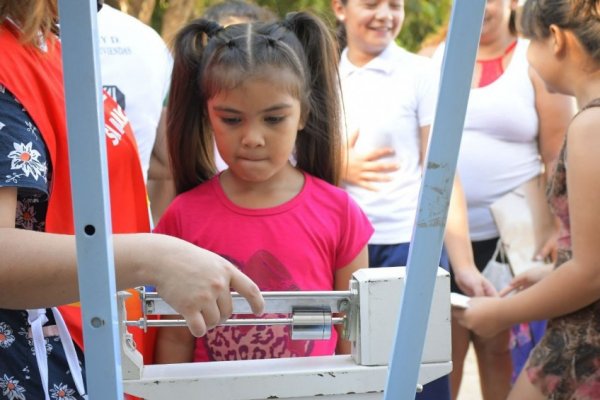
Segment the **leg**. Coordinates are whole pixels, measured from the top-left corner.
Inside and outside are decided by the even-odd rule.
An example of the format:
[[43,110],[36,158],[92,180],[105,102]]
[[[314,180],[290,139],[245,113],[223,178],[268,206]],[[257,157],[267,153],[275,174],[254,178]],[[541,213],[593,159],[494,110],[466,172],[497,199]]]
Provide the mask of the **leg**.
[[527,376],[526,369],[524,368],[518,377],[514,385],[507,398],[507,400],[544,400],[548,398],[541,393],[539,389],[532,385]]
[[463,374],[464,361],[470,344],[470,332],[456,321],[452,319],[452,358],[453,368],[450,376],[451,400],[456,400],[459,392]]
[[507,330],[490,339],[484,339],[477,336],[473,337],[474,348],[477,356],[482,393],[485,400],[504,400],[510,391],[512,370],[512,364],[511,355],[509,349],[509,331]]

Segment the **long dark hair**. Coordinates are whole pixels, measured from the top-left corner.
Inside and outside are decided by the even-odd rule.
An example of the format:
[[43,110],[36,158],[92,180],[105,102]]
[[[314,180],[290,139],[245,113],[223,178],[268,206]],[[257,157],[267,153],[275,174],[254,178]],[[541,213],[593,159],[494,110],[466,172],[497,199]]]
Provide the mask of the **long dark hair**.
[[291,13],[282,22],[242,24],[233,25],[224,28],[213,22],[201,19],[193,21],[177,33],[174,45],[174,65],[168,107],[167,136],[170,157],[177,193],[184,192],[209,179],[216,173],[214,158],[214,138],[208,122],[207,101],[222,90],[230,90],[241,85],[245,79],[269,77],[268,72],[274,69],[289,71],[296,79],[286,83],[292,95],[300,101],[304,126],[296,138],[296,153],[297,167],[312,175],[334,184],[338,183],[340,174],[341,118],[339,83],[337,72],[337,49],[333,37],[325,24],[317,17],[305,12]]
[[571,30],[589,54],[596,62],[600,62],[600,0],[528,0],[523,6],[521,18],[521,31],[524,36],[531,39],[544,39],[550,36],[550,25],[555,25],[562,28]]

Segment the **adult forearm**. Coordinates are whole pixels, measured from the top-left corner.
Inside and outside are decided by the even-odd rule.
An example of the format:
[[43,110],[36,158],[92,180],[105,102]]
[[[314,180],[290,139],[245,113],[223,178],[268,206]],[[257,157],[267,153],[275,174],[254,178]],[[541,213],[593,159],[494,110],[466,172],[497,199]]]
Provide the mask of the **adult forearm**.
[[[6,228],[0,228],[0,251],[2,255],[0,266],[3,287],[0,291],[0,308],[20,309],[46,307],[70,303],[79,300],[75,237],[71,235],[63,235]],[[117,287],[121,289],[143,284],[144,280],[152,281],[149,273],[144,274],[136,260],[135,254],[145,253],[140,247],[147,243],[143,235],[115,235],[115,254],[117,269]]]

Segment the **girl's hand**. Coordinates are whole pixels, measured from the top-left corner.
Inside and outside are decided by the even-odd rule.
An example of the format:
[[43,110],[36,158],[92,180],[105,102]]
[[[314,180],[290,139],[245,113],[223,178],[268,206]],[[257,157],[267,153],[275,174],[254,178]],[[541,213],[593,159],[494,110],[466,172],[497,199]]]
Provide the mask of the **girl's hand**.
[[379,160],[383,157],[389,156],[395,153],[392,148],[383,148],[377,149],[365,154],[358,154],[354,148],[358,138],[359,132],[355,131],[349,138],[347,146],[347,153],[342,155],[342,160],[343,164],[342,171],[342,178],[345,182],[368,189],[372,191],[378,191],[377,187],[372,184],[374,182],[386,182],[391,180],[389,173],[399,170],[399,165],[394,162],[388,162]]
[[540,281],[552,272],[553,268],[553,264],[545,264],[543,265],[535,266],[524,272],[514,277],[508,286],[500,291],[499,295],[502,297],[514,291],[520,291],[525,289]]
[[459,270],[455,269],[453,270],[456,283],[463,293],[469,296],[497,296],[498,294],[494,287],[481,273],[474,265],[472,268],[463,268]]
[[537,252],[533,259],[535,261],[547,261],[552,263],[556,262],[557,256],[558,243],[559,233],[559,222],[557,222],[556,228],[552,234],[548,238],[541,248]]
[[502,299],[495,297],[473,297],[469,302],[469,307],[465,309],[454,307],[452,309],[452,317],[456,319],[463,326],[480,336],[489,338],[493,337],[500,332],[504,330],[509,326],[501,321],[496,310]]
[[257,285],[228,261],[216,254],[179,239],[164,235],[152,234],[154,240],[145,252],[147,256],[142,258],[153,272],[153,282],[162,298],[186,319],[189,329],[194,336],[203,336],[207,331],[228,318],[232,312],[232,305],[231,290],[236,291],[247,299],[255,315],[261,315],[264,307],[264,300]]

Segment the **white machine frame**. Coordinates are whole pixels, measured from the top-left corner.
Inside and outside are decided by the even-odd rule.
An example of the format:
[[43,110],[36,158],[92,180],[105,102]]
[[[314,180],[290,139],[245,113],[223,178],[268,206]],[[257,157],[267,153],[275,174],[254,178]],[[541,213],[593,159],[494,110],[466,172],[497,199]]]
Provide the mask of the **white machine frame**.
[[[394,338],[395,319],[404,289],[407,268],[401,267],[358,270],[353,276],[351,283],[350,306],[346,314],[348,335],[352,341],[352,354],[345,356],[315,357],[158,365],[143,365],[141,355],[137,352],[123,322],[120,329],[125,392],[150,400],[171,399],[175,395],[188,399],[213,400],[301,399],[319,397],[338,399],[381,399],[386,381],[390,351]],[[449,274],[441,268],[437,269],[432,308],[430,313],[423,357],[417,385],[422,385],[449,373],[452,367],[451,360],[449,286]],[[119,307],[121,321],[125,321],[124,298]]]
[[[90,399],[122,399],[123,392],[119,330],[120,322],[117,315],[113,253],[110,222],[110,207],[107,191],[106,155],[99,71],[96,0],[59,0],[69,143],[80,296],[82,307],[84,340],[86,344],[87,389]],[[394,320],[395,326],[389,359],[383,397],[387,400],[411,399],[420,379],[421,363],[430,346],[424,346],[430,311],[433,301],[437,270],[454,174],[485,4],[486,0],[455,0],[445,50],[438,101],[424,173],[403,294],[397,309],[397,318],[392,318],[391,301],[387,312],[390,320]],[[223,378],[228,384],[223,386],[216,399],[222,399],[237,391],[238,376],[234,362],[223,368],[231,371],[230,378]],[[306,370],[318,371],[319,360],[303,360]],[[373,367],[364,370],[359,386],[366,388],[371,380],[368,376]],[[256,369],[266,367],[284,360],[263,360],[252,366]],[[335,357],[330,360],[332,364],[339,363],[352,366],[347,359]],[[330,397],[344,398],[347,394],[345,386]],[[298,386],[298,380],[282,381],[275,385]],[[146,378],[157,368],[148,366],[143,369]],[[173,367],[173,371],[185,376],[184,371]],[[361,340],[359,346],[371,343]],[[449,346],[446,341],[436,346]],[[275,368],[272,375],[281,373]],[[216,369],[220,364],[211,364]]]

